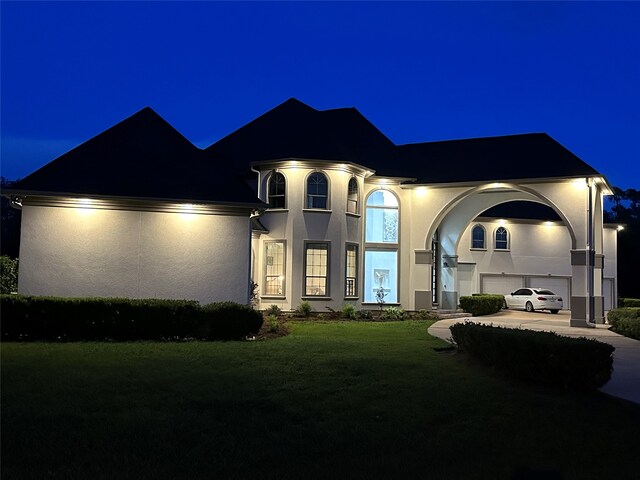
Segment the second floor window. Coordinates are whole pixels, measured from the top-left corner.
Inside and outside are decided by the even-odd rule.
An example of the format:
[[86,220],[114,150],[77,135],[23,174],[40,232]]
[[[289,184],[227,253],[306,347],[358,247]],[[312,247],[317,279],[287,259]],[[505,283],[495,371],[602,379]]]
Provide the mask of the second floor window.
[[509,246],[508,232],[505,227],[499,227],[495,233],[495,250],[508,250]]
[[358,184],[356,178],[351,178],[348,185],[347,211],[347,212],[355,214],[359,213],[358,210],[358,199],[359,193]]
[[278,172],[274,172],[270,177],[268,185],[268,194],[269,208],[286,208],[286,183],[284,175]]
[[486,249],[485,238],[485,229],[480,225],[475,225],[472,230],[472,243],[471,248],[476,249]]
[[307,191],[306,208],[313,209],[327,209],[328,203],[328,182],[326,176],[318,171],[309,175],[307,182]]

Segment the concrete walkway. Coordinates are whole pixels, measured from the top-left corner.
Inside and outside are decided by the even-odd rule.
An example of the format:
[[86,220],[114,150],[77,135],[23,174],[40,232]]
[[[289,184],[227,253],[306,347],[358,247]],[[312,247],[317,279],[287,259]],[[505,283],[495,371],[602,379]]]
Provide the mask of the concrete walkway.
[[563,311],[556,315],[545,312],[539,312],[529,313],[521,311],[504,310],[496,314],[479,317],[469,317],[441,320],[435,323],[428,329],[428,333],[444,340],[451,341],[451,335],[449,327],[455,323],[463,322],[467,320],[483,324],[489,324],[511,328],[518,328],[541,331],[551,331],[565,336],[594,338],[602,342],[615,346],[612,378],[599,391],[640,404],[640,341],[621,336],[608,330],[609,325],[599,325],[595,328],[578,328],[569,326],[570,312]]

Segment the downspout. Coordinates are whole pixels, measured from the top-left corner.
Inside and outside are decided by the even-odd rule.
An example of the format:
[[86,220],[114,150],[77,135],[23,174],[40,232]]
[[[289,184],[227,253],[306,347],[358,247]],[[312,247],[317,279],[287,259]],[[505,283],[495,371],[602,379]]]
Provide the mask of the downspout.
[[588,326],[596,326],[595,322],[592,320],[594,316],[592,301],[594,286],[594,269],[592,263],[593,233],[593,209],[592,205],[593,201],[593,195],[592,190],[593,182],[591,178],[587,177],[586,179],[588,190],[587,224],[587,249],[586,256],[587,278],[587,291],[586,320]]

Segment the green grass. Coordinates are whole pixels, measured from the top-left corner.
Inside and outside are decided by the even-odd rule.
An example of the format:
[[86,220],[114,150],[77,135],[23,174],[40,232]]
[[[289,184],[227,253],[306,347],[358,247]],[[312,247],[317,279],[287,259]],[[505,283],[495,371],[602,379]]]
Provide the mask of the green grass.
[[2,345],[2,478],[154,478],[434,478],[511,478],[515,471],[560,472],[565,479],[604,478],[637,478],[640,413],[638,406],[595,393],[589,394],[540,388],[493,376],[492,371],[473,365],[465,356],[433,351],[444,343],[425,333],[430,322],[409,321],[392,323],[320,322],[292,323],[290,336],[263,342],[213,343],[6,343]]

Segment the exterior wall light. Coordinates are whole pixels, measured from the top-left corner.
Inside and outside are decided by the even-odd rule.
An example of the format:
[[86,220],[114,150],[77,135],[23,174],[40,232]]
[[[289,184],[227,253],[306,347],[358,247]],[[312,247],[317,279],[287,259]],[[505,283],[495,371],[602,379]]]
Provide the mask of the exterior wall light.
[[621,231],[624,230],[624,226],[622,225],[618,225],[617,227],[617,231]]

